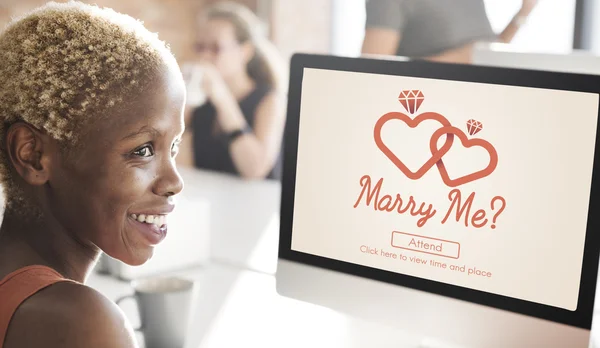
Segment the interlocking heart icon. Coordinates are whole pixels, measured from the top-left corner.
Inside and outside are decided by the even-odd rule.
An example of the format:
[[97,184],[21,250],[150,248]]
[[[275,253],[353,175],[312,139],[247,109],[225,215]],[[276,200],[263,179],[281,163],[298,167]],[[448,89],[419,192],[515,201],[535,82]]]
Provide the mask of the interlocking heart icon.
[[[412,118],[400,112],[389,112],[380,117],[376,123],[374,129],[374,136],[375,142],[378,147],[396,166],[405,175],[410,179],[415,180],[419,179],[435,165],[436,165],[444,183],[450,187],[456,187],[485,177],[491,174],[496,168],[498,161],[498,156],[494,147],[488,142],[482,139],[468,139],[465,133],[452,125],[445,117],[440,114],[433,112],[426,112]],[[417,128],[423,121],[432,120],[439,122],[441,127],[434,132],[430,139],[430,144],[431,157],[415,172],[411,171],[393,151],[382,140],[381,133],[383,126],[391,120],[399,120],[403,122],[411,128]],[[488,164],[484,169],[453,179],[449,175],[443,161],[443,157],[451,148],[453,144],[455,135],[465,148],[480,147],[487,151],[490,159]],[[441,148],[438,148],[438,140],[445,135],[446,139]]]

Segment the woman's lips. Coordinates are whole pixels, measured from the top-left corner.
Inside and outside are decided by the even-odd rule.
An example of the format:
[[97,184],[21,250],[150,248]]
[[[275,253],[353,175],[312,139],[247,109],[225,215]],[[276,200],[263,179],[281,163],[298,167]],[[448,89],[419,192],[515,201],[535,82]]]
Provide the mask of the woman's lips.
[[152,245],[156,245],[165,239],[167,232],[166,215],[136,214],[130,214],[129,218],[134,226],[147,241]]

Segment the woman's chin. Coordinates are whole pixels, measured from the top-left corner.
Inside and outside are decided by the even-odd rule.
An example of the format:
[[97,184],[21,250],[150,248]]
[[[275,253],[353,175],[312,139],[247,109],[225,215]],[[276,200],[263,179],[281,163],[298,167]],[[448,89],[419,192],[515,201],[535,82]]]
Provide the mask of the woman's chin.
[[154,253],[154,247],[150,247],[146,250],[142,251],[134,257],[128,262],[122,261],[131,266],[140,266],[144,264],[152,258]]
[[112,256],[114,258],[130,266],[140,266],[144,264],[151,259],[154,253],[154,247],[150,246],[143,249],[135,250],[135,254],[120,255],[116,257]]

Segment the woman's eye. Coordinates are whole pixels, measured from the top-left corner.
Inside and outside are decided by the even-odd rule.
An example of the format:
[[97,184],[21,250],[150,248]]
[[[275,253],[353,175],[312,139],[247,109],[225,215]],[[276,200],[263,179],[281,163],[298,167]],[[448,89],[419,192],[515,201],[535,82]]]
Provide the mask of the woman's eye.
[[149,157],[153,155],[154,153],[152,147],[149,145],[147,145],[143,147],[136,150],[135,150],[133,154],[136,156],[143,157]]

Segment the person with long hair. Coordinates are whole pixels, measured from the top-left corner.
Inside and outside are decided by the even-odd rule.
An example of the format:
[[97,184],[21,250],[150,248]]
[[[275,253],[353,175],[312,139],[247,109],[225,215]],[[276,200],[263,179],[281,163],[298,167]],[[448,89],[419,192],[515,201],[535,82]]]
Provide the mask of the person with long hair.
[[201,89],[206,96],[206,103],[200,106],[190,106],[186,112],[186,124],[190,134],[183,146],[179,163],[253,179],[279,179],[281,174],[281,145],[285,121],[285,70],[281,57],[266,37],[261,23],[254,13],[243,5],[231,2],[219,2],[205,9],[199,19],[195,45],[197,70],[201,73]]
[[49,348],[137,348],[133,328],[117,305],[85,283],[102,252],[129,265],[141,265],[151,258],[154,249],[167,235],[167,216],[174,208],[174,196],[184,188],[175,164],[178,144],[184,131],[185,84],[176,60],[167,45],[135,19],[108,9],[72,1],[67,3],[49,3],[15,19],[0,34],[0,180],[4,195],[4,214],[0,230],[0,348],[44,347]]

